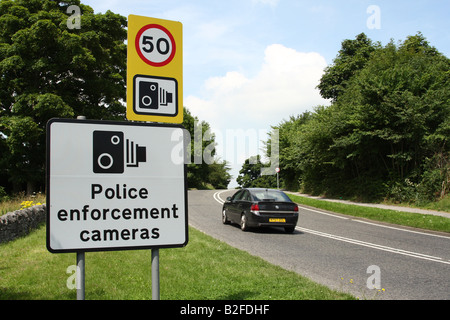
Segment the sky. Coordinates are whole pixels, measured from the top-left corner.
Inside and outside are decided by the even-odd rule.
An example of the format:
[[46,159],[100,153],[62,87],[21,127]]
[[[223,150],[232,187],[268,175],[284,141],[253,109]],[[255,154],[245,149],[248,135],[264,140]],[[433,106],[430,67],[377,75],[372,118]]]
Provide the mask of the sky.
[[283,121],[307,111],[313,111],[315,106],[331,104],[322,98],[316,88],[326,67],[332,63],[345,39],[353,39],[363,31],[373,42],[379,41],[384,45],[393,40],[397,43],[420,31],[437,50],[450,58],[450,0],[339,0],[179,0],[82,0],[81,2],[93,8],[95,13],[103,13],[110,10],[126,17],[130,14],[180,21],[183,25],[183,105],[195,116],[209,123],[216,136],[218,155],[231,165],[233,180],[228,187],[236,187],[236,178],[244,160],[259,153],[263,154],[261,141],[267,141],[267,131]]

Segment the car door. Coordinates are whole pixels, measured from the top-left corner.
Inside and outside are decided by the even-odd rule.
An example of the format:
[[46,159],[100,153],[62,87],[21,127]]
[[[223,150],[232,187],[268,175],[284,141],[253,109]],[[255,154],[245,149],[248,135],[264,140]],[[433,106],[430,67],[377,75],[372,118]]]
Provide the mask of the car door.
[[243,194],[244,190],[240,190],[234,194],[231,198],[230,202],[228,205],[227,215],[229,219],[235,222],[239,222],[240,220],[240,214],[238,214],[239,210],[238,205],[239,207],[240,202],[239,202]]
[[241,215],[244,212],[249,212],[250,204],[251,206],[251,201],[250,194],[248,190],[243,190],[242,196],[238,202],[237,209],[237,213],[239,216],[239,220]]

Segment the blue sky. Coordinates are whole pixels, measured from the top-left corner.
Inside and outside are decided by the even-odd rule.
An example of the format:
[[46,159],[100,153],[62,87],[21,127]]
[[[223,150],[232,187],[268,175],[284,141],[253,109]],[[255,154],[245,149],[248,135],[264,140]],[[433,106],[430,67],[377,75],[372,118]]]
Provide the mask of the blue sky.
[[[450,1],[444,0],[369,0],[337,0],[229,0],[225,1],[209,0],[82,0],[83,4],[91,6],[96,13],[108,10],[126,16],[134,14],[183,22],[183,51],[184,105],[197,117],[208,122],[219,137],[219,154],[232,164],[234,179],[245,158],[258,152],[262,145],[250,146],[243,150],[237,150],[232,141],[226,141],[227,132],[241,129],[258,131],[258,140],[267,139],[261,132],[289,117],[311,109],[315,106],[330,103],[321,98],[316,87],[325,67],[333,62],[344,39],[354,39],[357,34],[363,32],[374,41],[379,41],[384,45],[392,39],[397,42],[420,31],[432,45],[448,57],[450,56]],[[226,151],[234,147],[233,153]]]

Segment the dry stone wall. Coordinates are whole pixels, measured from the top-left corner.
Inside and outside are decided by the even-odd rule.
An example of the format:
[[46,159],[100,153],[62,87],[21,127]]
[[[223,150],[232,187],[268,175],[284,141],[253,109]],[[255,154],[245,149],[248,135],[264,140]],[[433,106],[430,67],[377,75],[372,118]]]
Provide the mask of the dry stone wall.
[[24,209],[8,213],[4,215],[0,216],[0,243],[7,242],[26,235],[31,231],[39,226],[41,223],[46,221],[46,204],[42,205],[38,205]]

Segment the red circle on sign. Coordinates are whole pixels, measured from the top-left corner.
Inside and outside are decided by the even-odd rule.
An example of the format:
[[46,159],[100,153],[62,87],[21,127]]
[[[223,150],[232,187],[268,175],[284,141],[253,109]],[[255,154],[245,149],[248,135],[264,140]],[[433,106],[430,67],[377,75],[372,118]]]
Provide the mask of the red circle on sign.
[[[150,24],[141,28],[137,34],[135,40],[135,47],[138,54],[143,61],[148,64],[155,67],[161,67],[166,65],[171,62],[175,55],[176,49],[175,40],[169,30],[162,26],[157,24]],[[147,30],[155,28],[160,30],[166,34],[170,40],[171,44],[171,52],[169,56],[163,61],[159,62],[155,62],[150,60],[142,53],[140,45],[140,39],[143,33]]]

